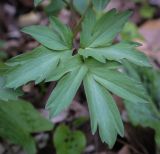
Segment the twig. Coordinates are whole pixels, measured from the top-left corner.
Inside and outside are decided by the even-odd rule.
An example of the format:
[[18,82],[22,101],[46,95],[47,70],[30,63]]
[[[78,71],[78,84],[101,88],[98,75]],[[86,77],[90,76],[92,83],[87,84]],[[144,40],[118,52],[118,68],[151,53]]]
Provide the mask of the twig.
[[127,143],[124,141],[120,139],[117,139],[118,142],[124,145],[127,145],[130,149],[134,151],[138,154],[144,154],[140,152],[132,146]]

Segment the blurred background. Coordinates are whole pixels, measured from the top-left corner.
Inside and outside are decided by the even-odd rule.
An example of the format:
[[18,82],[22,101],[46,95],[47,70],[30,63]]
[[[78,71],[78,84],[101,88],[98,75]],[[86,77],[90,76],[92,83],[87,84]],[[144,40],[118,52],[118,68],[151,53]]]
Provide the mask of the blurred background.
[[[138,79],[143,83],[149,95],[153,101],[153,105],[141,105],[139,106],[135,104],[135,107],[130,107],[128,103],[123,101],[119,97],[114,96],[116,100],[124,122],[125,128],[125,137],[123,138],[118,137],[117,141],[112,150],[108,149],[107,145],[102,143],[98,134],[92,136],[90,129],[90,124],[88,111],[85,96],[83,91],[83,87],[81,87],[69,109],[66,110],[61,114],[51,120],[55,125],[54,129],[50,132],[38,133],[32,135],[36,139],[38,154],[55,154],[56,150],[55,143],[56,137],[60,138],[62,133],[67,129],[70,137],[66,144],[66,154],[72,154],[67,152],[70,148],[74,154],[81,154],[77,151],[83,151],[84,154],[156,154],[160,153],[160,70],[160,0],[111,0],[111,1],[105,10],[109,10],[115,8],[120,11],[128,9],[133,10],[133,14],[129,21],[125,26],[123,30],[116,39],[126,41],[134,41],[143,44],[139,48],[140,52],[144,52],[149,57],[154,69],[140,69],[133,66],[130,68],[126,67],[126,71],[130,76],[134,77],[133,72],[139,77]],[[0,63],[5,62],[7,59],[25,52],[30,51],[39,45],[34,39],[25,34],[21,33],[20,29],[26,26],[38,24],[44,25],[48,25],[48,16],[53,15],[58,16],[62,22],[73,28],[83,12],[87,5],[87,0],[74,0],[74,6],[77,12],[73,12],[62,0],[45,0],[39,6],[35,8],[32,0],[0,0]],[[36,86],[33,82],[23,86],[24,95],[23,98],[31,102],[36,109],[44,116],[48,116],[47,112],[44,108],[46,101],[55,85],[54,81],[53,83],[42,83]],[[0,138],[0,154],[23,154],[25,153],[21,147],[12,144],[7,140]],[[78,46],[79,42],[79,37],[78,35],[74,46]],[[56,130],[61,126],[61,132]],[[77,131],[81,131],[79,135],[76,134]]]

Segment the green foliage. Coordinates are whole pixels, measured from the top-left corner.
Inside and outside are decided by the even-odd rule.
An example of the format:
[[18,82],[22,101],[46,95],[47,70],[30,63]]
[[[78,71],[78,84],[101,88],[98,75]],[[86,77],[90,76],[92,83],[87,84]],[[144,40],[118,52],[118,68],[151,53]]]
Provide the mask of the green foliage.
[[92,57],[101,62],[104,63],[106,62],[106,58],[108,60],[114,60],[119,62],[124,59],[126,59],[133,63],[134,63],[141,66],[150,66],[149,62],[148,64],[148,59],[146,58],[144,54],[136,50],[135,47],[139,46],[139,44],[135,43],[129,43],[123,42],[115,45],[112,45],[107,47],[93,48],[89,48],[81,49],[79,50],[79,54],[85,57],[85,58]]
[[132,22],[127,22],[124,27],[124,28],[120,34],[122,39],[123,40],[128,41],[136,39],[140,39],[143,40],[143,38],[140,34],[137,26],[135,26],[137,25]]
[[153,17],[156,11],[156,9],[148,4],[149,5],[145,4],[147,5],[143,5],[140,10],[140,15],[144,18],[145,18],[149,19]]
[[101,12],[104,8],[105,10],[105,8],[109,2],[111,0],[91,0],[93,1],[93,5],[96,11],[99,12]]
[[49,15],[57,14],[65,5],[63,1],[64,0],[51,0],[49,4],[47,4],[49,5],[45,7],[45,12]]
[[22,94],[23,93],[19,91],[21,90],[17,90],[13,91],[13,90],[9,88],[5,88],[5,79],[2,77],[0,77],[0,100],[6,101],[11,100],[17,100],[19,95],[20,97]]
[[0,40],[0,61],[7,58],[7,54],[3,51],[4,44],[5,46],[5,42],[6,41]]
[[128,113],[129,119],[135,126],[140,125],[145,127],[149,127],[154,129],[156,133],[156,141],[159,147],[160,145],[160,111],[157,109],[160,98],[159,99],[160,90],[159,86],[160,80],[160,73],[157,71],[149,69],[139,69],[135,66],[131,65],[132,64],[127,63],[127,71],[129,75],[135,78],[140,81],[142,81],[146,91],[147,91],[148,95],[152,101],[149,101],[151,102],[144,104],[143,102],[140,107],[139,104],[139,102],[133,99],[132,102],[135,104],[133,105],[132,106],[130,101],[124,101]]
[[71,30],[67,27],[62,24],[59,20],[54,17],[50,18],[50,20],[51,24],[49,28],[45,26],[40,26],[40,25],[23,28],[22,32],[24,32],[30,35],[36,39],[39,42],[46,47],[55,51],[69,50],[71,48],[72,44],[72,38],[73,36]]
[[0,136],[6,139],[9,139],[12,143],[21,145],[28,153],[29,154],[35,154],[36,152],[36,148],[34,139],[32,138],[30,134],[34,132],[46,131],[52,129],[52,127],[53,127],[51,123],[45,119],[27,102],[20,100],[13,101],[11,100],[7,102],[0,100],[0,121],[1,125],[0,130]]
[[46,106],[50,111],[50,116],[55,116],[61,112],[62,112],[62,110],[66,109],[72,101],[83,79],[86,74],[87,70],[87,68],[83,65],[79,67],[68,73],[63,77],[61,79],[58,83],[55,89],[52,93],[49,99],[48,98],[47,106]]
[[35,80],[37,84],[38,83],[46,79],[51,72],[55,70],[60,61],[67,56],[69,56],[71,52],[69,51],[59,51],[61,52],[53,51],[51,50],[42,46],[35,49],[34,50],[34,51],[27,53],[23,55],[18,56],[8,61],[8,65],[12,65],[12,68],[8,70],[6,77],[6,87],[9,87],[16,88],[28,82],[28,81],[32,81]]
[[94,75],[90,74],[89,74],[85,77],[84,82],[84,86],[88,103],[90,113],[91,121],[92,132],[93,134],[96,132],[97,128],[98,125],[99,129],[100,136],[103,142],[107,142],[109,145],[111,149],[116,140],[117,135],[117,131],[122,137],[124,134],[124,130],[122,122],[120,117],[119,112],[112,97],[104,87],[94,79]]
[[86,139],[84,134],[80,131],[71,131],[68,126],[64,125],[60,125],[56,130],[54,136],[54,144],[56,148],[57,154],[81,154],[83,152],[86,145]]
[[2,138],[10,140],[12,143],[17,144],[21,146],[26,150],[28,154],[35,154],[36,152],[36,147],[35,142],[32,136],[31,137],[31,133],[34,133],[42,131],[46,131],[51,130],[53,126],[49,121],[42,117],[38,111],[34,109],[32,105],[28,102],[18,99],[18,97],[22,95],[22,93],[19,89],[15,90],[8,88],[5,87],[5,82],[4,74],[7,72],[8,68],[2,62],[0,69],[0,118],[0,124],[1,122],[0,131],[0,135]]
[[[57,18],[53,17],[50,18],[50,27],[40,26],[32,26],[23,29],[23,32],[29,34],[42,44],[41,46],[31,52],[15,57],[8,61],[9,71],[5,74],[6,78],[6,88],[17,88],[31,81],[35,81],[35,83],[39,83],[44,80],[47,81],[59,81],[48,100],[46,107],[50,112],[50,117],[55,116],[61,112],[69,106],[81,84],[83,83],[88,103],[91,121],[91,128],[94,135],[98,127],[102,141],[108,143],[109,147],[113,147],[118,134],[123,136],[124,132],[122,121],[115,102],[110,93],[111,92],[129,101],[135,100],[138,102],[145,103],[149,101],[144,88],[139,81],[130,78],[119,71],[122,66],[123,61],[127,60],[139,66],[150,66],[147,58],[135,49],[140,44],[134,43],[122,42],[117,44],[113,44],[114,39],[123,28],[131,13],[130,11],[118,12],[114,9],[100,15],[95,14],[93,10],[89,9],[82,24],[82,30],[80,36],[80,47],[76,55],[72,55],[72,49],[73,35],[70,29],[61,23]],[[101,4],[107,4],[109,1],[94,1],[94,6],[97,11],[103,8]]]
[[160,71],[153,69],[141,69],[139,73],[142,77],[142,81],[146,88],[153,101],[158,108],[159,110],[160,108],[160,85],[159,87],[160,83]]
[[44,0],[34,0],[34,5],[37,6]]
[[156,133],[156,142],[160,147],[160,114],[157,110],[154,104],[152,103],[146,104],[142,104],[140,107],[139,104],[140,103],[134,102],[134,105],[131,105],[131,103],[127,101],[125,101],[125,105],[128,113],[129,119],[135,126],[140,125],[145,127],[149,127],[154,129]]
[[121,13],[118,12],[114,9],[112,9],[112,10],[108,12],[103,14],[101,17],[96,20],[96,18],[95,14],[91,11],[88,12],[82,26],[81,40],[80,41],[81,48],[90,48],[105,47],[109,46],[118,33],[122,30],[124,25],[128,19],[130,17],[131,13],[130,11],[126,11]]
[[149,4],[150,2],[147,0],[134,0],[134,2],[142,4],[141,5],[139,12],[142,17],[146,19],[149,19],[153,17],[156,11],[155,7],[154,7]]
[[89,0],[73,0],[73,4],[77,12],[81,14],[81,15],[84,14],[84,13],[87,8],[89,4]]

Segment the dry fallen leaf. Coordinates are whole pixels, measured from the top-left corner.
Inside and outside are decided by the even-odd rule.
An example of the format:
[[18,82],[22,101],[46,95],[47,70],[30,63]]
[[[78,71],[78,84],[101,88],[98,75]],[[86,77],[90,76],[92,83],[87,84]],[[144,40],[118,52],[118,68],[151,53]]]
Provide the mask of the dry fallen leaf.
[[118,153],[119,154],[131,154],[130,149],[127,145],[123,147]]
[[36,24],[40,22],[41,17],[39,13],[32,12],[19,16],[18,21],[18,25],[21,27],[23,27]]
[[156,59],[160,64],[160,42],[159,44],[160,36],[160,21],[159,19],[157,20],[152,20],[148,21],[141,26],[139,30],[141,35],[143,36],[145,40],[144,42],[140,41],[138,42],[142,43],[142,45],[139,49],[154,59]]

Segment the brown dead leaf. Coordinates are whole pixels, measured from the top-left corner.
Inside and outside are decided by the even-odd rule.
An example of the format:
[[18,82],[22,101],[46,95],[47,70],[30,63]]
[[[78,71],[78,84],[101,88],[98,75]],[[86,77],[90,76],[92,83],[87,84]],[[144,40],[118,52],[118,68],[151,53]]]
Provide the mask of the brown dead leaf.
[[20,16],[18,19],[18,25],[21,27],[32,25],[39,23],[41,18],[39,13],[31,12]]
[[127,145],[123,147],[118,153],[119,154],[131,154],[130,150],[130,146],[129,148]]
[[160,19],[156,20],[152,20],[148,21],[143,25],[141,26],[139,30],[141,34],[145,39],[149,47],[153,49],[153,51],[155,51],[160,50],[160,42],[159,44],[160,38]]
[[145,40],[146,41],[137,40],[138,43],[139,41],[142,45],[143,46],[139,47],[139,50],[143,52],[150,57],[154,59],[158,62],[160,63],[160,42],[159,44],[160,36],[160,19],[156,20],[152,20],[148,21],[141,26],[139,30],[140,34],[142,35]]

